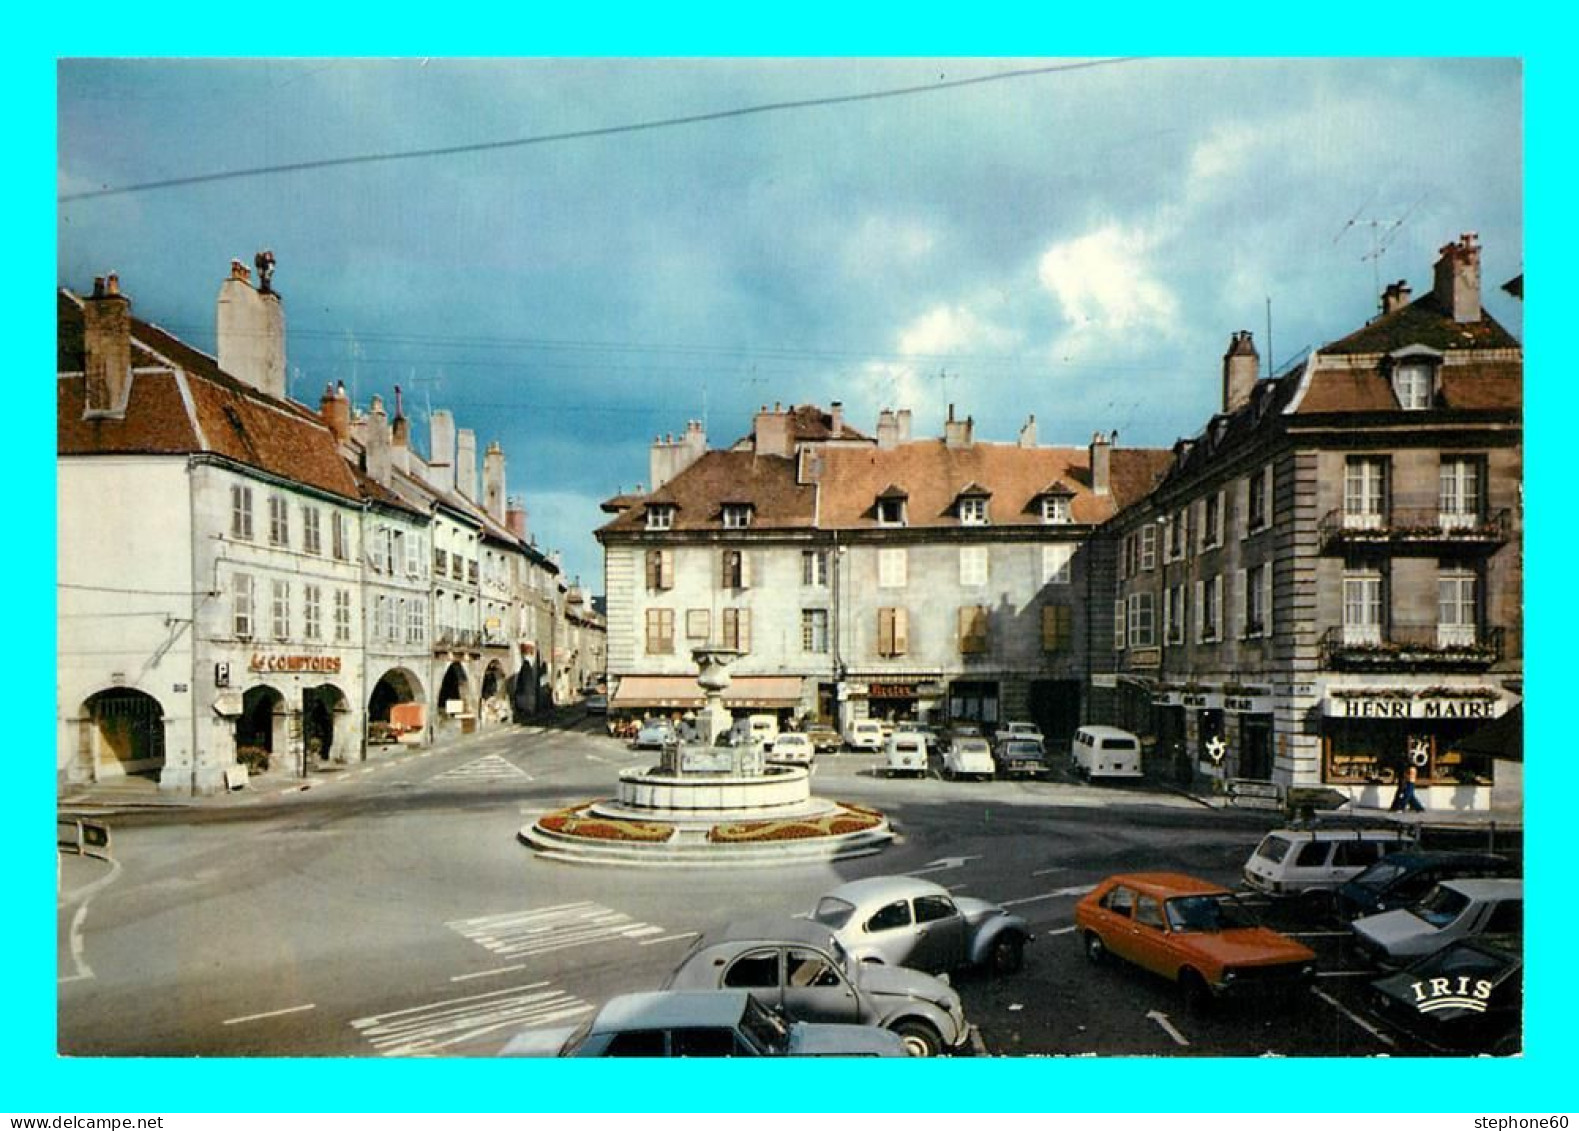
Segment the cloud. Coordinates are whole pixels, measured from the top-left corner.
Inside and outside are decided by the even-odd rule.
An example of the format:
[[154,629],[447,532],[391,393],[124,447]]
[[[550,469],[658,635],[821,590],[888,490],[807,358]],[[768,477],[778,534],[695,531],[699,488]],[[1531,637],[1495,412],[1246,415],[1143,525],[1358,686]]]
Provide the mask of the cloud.
[[1181,307],[1175,295],[1155,274],[1151,261],[1154,239],[1144,231],[1111,224],[1089,233],[1051,246],[1040,258],[1037,275],[1043,287],[1056,301],[1069,328],[1054,347],[1057,354],[1085,356],[1098,349],[1143,335],[1159,339],[1172,337]]

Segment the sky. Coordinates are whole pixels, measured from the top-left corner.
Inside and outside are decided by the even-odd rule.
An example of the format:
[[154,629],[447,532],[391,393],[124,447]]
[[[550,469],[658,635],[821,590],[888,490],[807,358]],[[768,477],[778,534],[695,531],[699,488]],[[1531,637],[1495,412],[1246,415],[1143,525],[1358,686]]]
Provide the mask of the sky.
[[57,68],[57,283],[80,292],[113,269],[139,315],[212,352],[216,296],[231,260],[271,248],[286,312],[290,396],[315,407],[326,384],[343,380],[359,409],[400,385],[419,449],[427,450],[426,413],[440,407],[507,454],[509,494],[523,500],[538,547],[561,552],[566,578],[602,593],[601,500],[646,485],[651,441],[701,419],[714,447],[746,436],[761,405],[843,402],[846,420],[870,433],[881,408],[912,409],[915,436],[940,435],[949,405],[974,419],[977,439],[1011,442],[1033,414],[1041,444],[1078,445],[1116,429],[1120,446],[1166,446],[1200,431],[1219,404],[1221,359],[1234,330],[1251,330],[1265,366],[1278,370],[1375,316],[1380,287],[1402,278],[1424,293],[1439,247],[1467,231],[1480,234],[1486,307],[1521,339],[1523,309],[1500,286],[1523,270],[1523,78],[1517,58],[691,58],[61,60]]

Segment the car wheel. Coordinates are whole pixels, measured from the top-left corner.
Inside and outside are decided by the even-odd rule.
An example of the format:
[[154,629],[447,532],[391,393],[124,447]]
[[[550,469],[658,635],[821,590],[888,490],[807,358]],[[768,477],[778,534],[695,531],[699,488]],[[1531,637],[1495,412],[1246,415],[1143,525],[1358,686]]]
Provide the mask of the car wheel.
[[892,1031],[900,1037],[908,1054],[913,1057],[934,1057],[940,1054],[942,1046],[941,1038],[938,1033],[930,1024],[920,1020],[910,1019],[898,1022],[891,1027]]
[[1212,1003],[1212,995],[1203,977],[1193,969],[1185,969],[1180,973],[1179,984],[1187,1011],[1196,1016],[1208,1012]]
[[1087,958],[1092,964],[1101,965],[1107,960],[1108,952],[1101,938],[1094,932],[1089,932],[1085,935],[1084,947]]
[[1000,936],[994,941],[989,958],[989,964],[993,972],[998,975],[1008,975],[1018,972],[1023,964],[1024,939],[1016,933],[1010,932]]

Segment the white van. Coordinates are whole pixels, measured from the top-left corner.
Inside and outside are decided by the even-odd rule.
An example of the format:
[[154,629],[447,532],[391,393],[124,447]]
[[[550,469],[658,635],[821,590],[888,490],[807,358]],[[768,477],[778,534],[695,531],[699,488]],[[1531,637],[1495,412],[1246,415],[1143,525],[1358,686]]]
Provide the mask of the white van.
[[1418,847],[1412,829],[1404,827],[1372,826],[1331,826],[1275,829],[1264,836],[1243,867],[1243,879],[1248,886],[1267,895],[1326,900],[1339,887],[1388,854]]
[[732,729],[736,737],[735,745],[744,745],[748,743],[760,744],[764,752],[771,752],[779,731],[777,717],[770,714],[752,714],[735,720]]
[[1136,735],[1114,727],[1088,724],[1077,729],[1071,743],[1071,759],[1076,770],[1089,779],[1104,778],[1126,778],[1133,779],[1142,777],[1140,741]]
[[928,755],[925,735],[911,731],[895,730],[886,742],[885,772],[890,776],[899,773],[925,775],[928,767]]
[[853,751],[877,751],[883,749],[884,740],[880,721],[873,719],[857,719],[850,722],[845,734],[845,742]]

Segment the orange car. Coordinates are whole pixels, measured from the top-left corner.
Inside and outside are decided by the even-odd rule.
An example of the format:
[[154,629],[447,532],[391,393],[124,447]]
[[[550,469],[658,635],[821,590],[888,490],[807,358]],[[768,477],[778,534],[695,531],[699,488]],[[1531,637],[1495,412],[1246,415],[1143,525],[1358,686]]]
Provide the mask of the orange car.
[[1307,947],[1255,922],[1227,889],[1178,873],[1138,873],[1110,876],[1077,904],[1075,915],[1078,932],[1089,960],[1099,964],[1112,954],[1178,983],[1191,1009],[1203,1008],[1216,997],[1307,984],[1315,975],[1315,953]]

